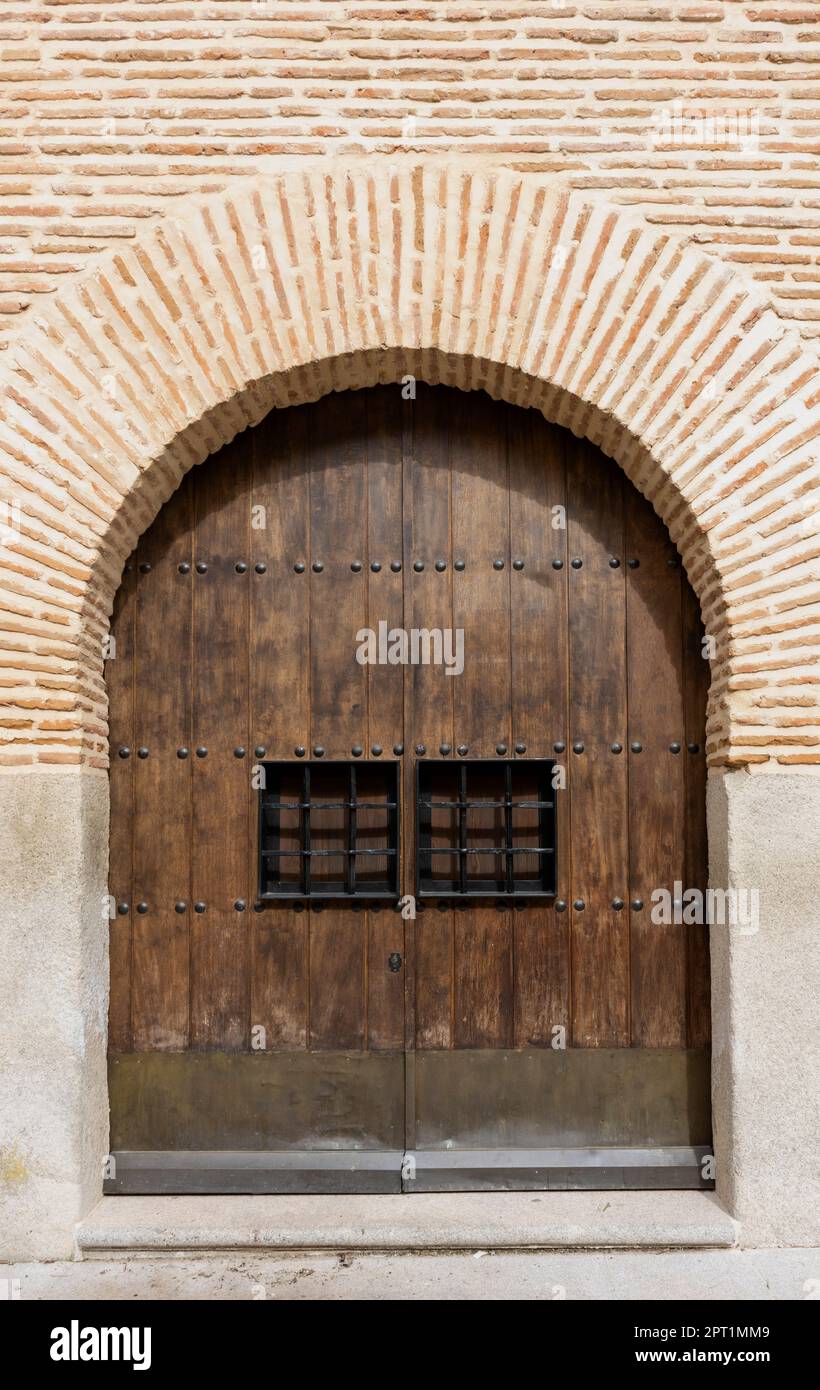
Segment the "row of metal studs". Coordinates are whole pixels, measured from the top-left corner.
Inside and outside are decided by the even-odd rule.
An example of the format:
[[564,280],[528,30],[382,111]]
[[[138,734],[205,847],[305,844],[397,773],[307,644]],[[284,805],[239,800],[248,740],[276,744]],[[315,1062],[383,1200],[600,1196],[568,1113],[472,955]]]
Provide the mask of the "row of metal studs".
[[[437,902],[437,911],[444,912],[452,909],[467,910],[472,905],[462,901],[454,900],[450,902]],[[376,902],[369,904],[359,901],[347,905],[355,912],[366,910],[377,912],[381,910],[382,904]],[[620,912],[626,906],[625,899],[616,898],[611,901],[612,910]],[[639,912],[644,908],[644,901],[635,897],[629,904],[632,911]],[[275,897],[264,903],[255,903],[253,910],[259,913],[276,902]],[[556,912],[565,912],[569,902],[557,898],[553,904]],[[188,910],[188,902],[178,900],[174,905],[176,912],[181,915]],[[129,903],[122,901],[117,906],[118,915],[127,915],[130,910]],[[193,904],[195,913],[202,914],[207,911],[207,903],[198,901]],[[575,899],[572,904],[574,910],[580,912],[585,910],[586,905],[584,899]],[[236,911],[241,912],[246,910],[247,902],[238,898],[233,904]],[[144,901],[137,904],[137,912],[143,916],[149,911],[149,905]],[[290,909],[296,912],[305,911],[305,905],[301,902],[290,903]],[[312,901],[310,905],[312,911],[322,912],[324,903]],[[498,911],[507,910],[509,903],[503,901],[495,903]],[[526,902],[518,902],[513,905],[516,910],[524,910],[530,905]],[[423,911],[426,905],[422,902],[416,902],[416,912]],[[396,903],[391,910],[400,911],[400,905]],[[489,893],[485,896],[490,900],[497,895]]]
[[[572,744],[573,753],[580,756],[585,752],[585,744],[579,740]],[[674,741],[668,745],[668,752],[678,755],[683,747],[680,742]],[[118,748],[118,756],[122,759],[130,758],[131,750],[127,745]],[[636,740],[630,743],[630,751],[637,754],[643,751],[643,744]],[[443,742],[439,747],[440,754],[447,757],[452,751],[452,745]],[[307,750],[305,746],[300,745],[294,748],[294,754],[298,759],[306,756]],[[324,757],[325,750],[322,745],[313,746],[312,754],[316,758]],[[696,754],[701,750],[698,742],[688,742],[687,749],[690,754]],[[623,744],[615,742],[610,745],[610,751],[617,756],[623,751]],[[144,746],[137,748],[137,756],[143,760],[150,755],[150,750]],[[262,746],[254,748],[254,757],[265,758],[268,750]],[[175,754],[180,759],[187,759],[190,750],[186,747],[180,747]],[[246,748],[237,746],[233,751],[234,756],[239,759],[246,757]],[[495,752],[500,756],[505,756],[509,750],[506,744],[497,744]],[[361,757],[364,751],[362,745],[354,745],[350,750],[354,757]],[[566,750],[566,743],[559,741],[553,744],[553,750],[560,754]],[[456,751],[463,758],[469,751],[469,744],[459,744]],[[380,757],[384,751],[381,745],[372,745],[371,756]],[[197,758],[205,758],[208,754],[208,748],[201,746],[195,749]],[[427,749],[425,745],[417,744],[414,751],[420,757],[426,755]],[[526,753],[526,744],[518,742],[514,746],[515,754]],[[392,751],[395,756],[401,756],[404,752],[403,744],[395,744]]]
[[[237,561],[233,567],[238,574],[247,573],[249,566],[245,561]],[[208,563],[199,560],[193,567],[198,574],[208,573]],[[192,565],[188,562],[181,562],[177,567],[179,574],[191,573]],[[435,571],[441,573],[447,570],[447,561],[439,559],[434,562]],[[138,567],[141,574],[151,573],[153,567],[150,562],[141,562]],[[363,571],[363,562],[354,560],[349,567],[355,574]],[[301,574],[306,571],[306,562],[300,561],[293,565],[294,573]],[[499,558],[492,561],[493,570],[500,571],[505,568],[505,561]],[[255,572],[261,575],[267,572],[267,563],[259,562],[254,565]],[[315,561],[311,567],[314,573],[322,573],[325,568],[323,561]],[[610,568],[617,569],[621,567],[621,559],[611,556],[608,562]],[[517,559],[512,562],[513,570],[522,571],[525,567],[525,560]],[[464,560],[456,560],[452,566],[459,573],[467,568]],[[413,563],[413,570],[417,573],[424,572],[425,562],[418,560]],[[383,567],[381,562],[375,561],[370,563],[370,570],[374,573],[380,573]],[[402,571],[402,562],[392,561],[389,569],[396,574]],[[570,563],[573,569],[583,568],[583,560],[576,556]],[[627,562],[628,567],[634,570],[640,566],[639,558],[630,558]],[[551,563],[553,569],[560,570],[564,565],[563,559],[556,558]],[[677,568],[677,559],[669,558],[666,564],[671,568]],[[127,564],[124,573],[131,573],[132,566]]]

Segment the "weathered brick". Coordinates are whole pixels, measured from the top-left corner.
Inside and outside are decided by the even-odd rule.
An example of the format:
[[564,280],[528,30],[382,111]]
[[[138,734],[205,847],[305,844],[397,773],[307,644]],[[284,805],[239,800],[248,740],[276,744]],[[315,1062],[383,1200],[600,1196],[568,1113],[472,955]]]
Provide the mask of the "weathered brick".
[[[809,5],[746,7],[718,4],[524,4],[489,8],[434,0],[425,5],[358,5],[350,0],[278,0],[270,5],[241,0],[218,6],[85,3],[80,5],[32,0],[28,6],[7,7],[0,21],[0,53],[8,94],[0,116],[0,150],[39,177],[25,193],[28,205],[2,232],[23,252],[38,205],[57,201],[59,223],[98,217],[111,198],[110,178],[152,157],[150,186],[123,200],[132,223],[161,216],[165,203],[207,190],[226,172],[251,175],[256,161],[382,153],[398,157],[448,147],[475,165],[504,162],[563,173],[567,183],[643,209],[642,198],[664,166],[711,171],[706,193],[746,178],[752,210],[764,213],[753,174],[767,165],[753,148],[727,149],[723,158],[707,161],[695,140],[672,150],[652,140],[653,124],[671,112],[685,83],[685,119],[707,118],[732,104],[755,115],[775,157],[768,167],[778,170],[789,156],[813,158],[812,132],[799,122],[816,119],[816,93],[809,76],[820,49],[820,8]],[[809,338],[818,331],[809,294],[774,260],[754,267],[755,279],[772,287],[779,312]],[[686,183],[665,182],[668,225],[696,233],[720,226],[687,191]],[[805,224],[798,190],[808,186],[793,166],[784,179],[783,219],[773,223],[783,238]],[[6,269],[0,271],[0,309],[19,318],[33,309],[16,298]],[[527,124],[540,107],[560,113],[560,126]],[[121,234],[104,223],[89,255]],[[85,184],[86,214],[78,206],[74,182]],[[607,114],[589,124],[589,108],[598,104]],[[248,117],[244,141],[232,135]],[[406,121],[426,115],[411,134]],[[748,80],[762,66],[766,80]],[[725,254],[716,235],[713,253]]]
[[[708,747],[714,764],[783,764],[815,754],[790,751],[781,738],[797,678],[811,714],[819,637],[814,611],[817,558],[805,529],[817,515],[817,360],[810,343],[820,337],[820,182],[817,165],[820,6],[638,3],[478,5],[441,0],[392,6],[348,0],[153,4],[140,0],[29,0],[0,17],[0,336],[5,412],[0,424],[0,495],[19,490],[32,513],[0,563],[0,644],[17,643],[34,719],[6,727],[27,739],[14,758],[103,764],[104,690],[94,658],[124,554],[186,469],[268,408],[306,399],[340,383],[326,362],[341,350],[349,386],[419,367],[456,384],[468,384],[470,355],[494,364],[494,389],[588,435],[614,456],[665,517],[724,649],[715,663]],[[65,721],[47,717],[48,657],[69,662],[83,695]],[[365,294],[354,315],[338,289],[348,271]],[[346,188],[357,189],[368,216],[351,233]],[[463,179],[499,206],[463,205],[457,193]],[[560,243],[571,251],[555,290],[548,261]],[[435,177],[421,157],[445,152],[454,168]],[[738,697],[755,682],[755,727]],[[114,401],[99,399],[103,375],[115,384]],[[255,269],[252,247],[264,247],[265,275]],[[559,218],[556,188],[573,195]],[[275,198],[275,173],[290,171]]]
[[[373,161],[343,169],[334,164],[234,184],[155,223],[83,276],[73,271],[44,318],[20,331],[0,368],[0,387],[14,412],[0,426],[3,496],[26,498],[26,518],[0,564],[0,646],[12,653],[0,678],[8,718],[0,739],[26,739],[15,758],[104,764],[105,701],[98,648],[125,555],[185,470],[274,406],[312,399],[331,387],[360,386],[412,372],[455,385],[470,384],[470,359],[499,365],[483,380],[492,393],[538,409],[610,452],[665,518],[702,601],[707,628],[718,640],[708,727],[708,753],[713,764],[787,766],[815,754],[820,688],[811,678],[820,645],[820,584],[817,579],[820,410],[816,359],[786,332],[768,302],[744,278],[663,231],[526,174],[473,172],[456,163]],[[355,320],[340,292],[347,271],[362,291]],[[557,276],[550,274],[557,247],[566,247]],[[116,386],[103,398],[102,377]],[[354,206],[369,212],[351,223]]]

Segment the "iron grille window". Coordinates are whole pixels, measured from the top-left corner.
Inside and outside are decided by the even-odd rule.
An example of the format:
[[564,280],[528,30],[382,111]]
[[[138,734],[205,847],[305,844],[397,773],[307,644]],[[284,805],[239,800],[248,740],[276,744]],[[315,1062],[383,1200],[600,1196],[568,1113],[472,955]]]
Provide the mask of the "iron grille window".
[[379,898],[398,897],[399,799],[399,769],[397,763],[321,762],[264,762],[265,782],[260,790],[259,813],[260,899]]
[[556,891],[556,813],[552,779],[553,762],[548,760],[511,761],[470,760],[460,763],[429,761],[417,763],[417,892],[420,897],[552,896]]

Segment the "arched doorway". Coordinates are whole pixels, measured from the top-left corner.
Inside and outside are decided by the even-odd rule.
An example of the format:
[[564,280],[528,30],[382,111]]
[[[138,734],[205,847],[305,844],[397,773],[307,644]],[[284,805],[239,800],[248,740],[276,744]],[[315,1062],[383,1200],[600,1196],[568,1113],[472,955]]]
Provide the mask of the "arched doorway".
[[117,598],[108,681],[111,706],[111,950],[110,1081],[114,1191],[372,1191],[531,1187],[698,1186],[704,1181],[699,1160],[710,1143],[708,929],[652,920],[654,891],[706,887],[704,722],[708,676],[697,604],[662,522],[611,460],[537,414],[443,387],[394,385],[336,395],[271,415],[188,475],[138,544]]

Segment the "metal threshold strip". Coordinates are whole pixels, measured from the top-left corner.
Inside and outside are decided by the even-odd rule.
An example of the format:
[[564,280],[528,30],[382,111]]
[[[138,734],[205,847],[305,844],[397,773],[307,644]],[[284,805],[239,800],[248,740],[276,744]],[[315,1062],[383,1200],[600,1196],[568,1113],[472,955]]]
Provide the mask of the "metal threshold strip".
[[342,1194],[554,1190],[713,1189],[714,1182],[703,1177],[703,1161],[712,1151],[706,1146],[671,1146],[655,1148],[614,1147],[472,1150],[276,1150],[122,1151],[112,1154],[111,1176],[104,1183],[105,1195],[262,1194]]
[[562,1190],[617,1190],[711,1188],[715,1184],[703,1178],[703,1159],[712,1152],[708,1147],[671,1146],[659,1148],[606,1147],[487,1150],[419,1150],[405,1154],[404,1171],[415,1175],[405,1181],[404,1190],[418,1192]]

